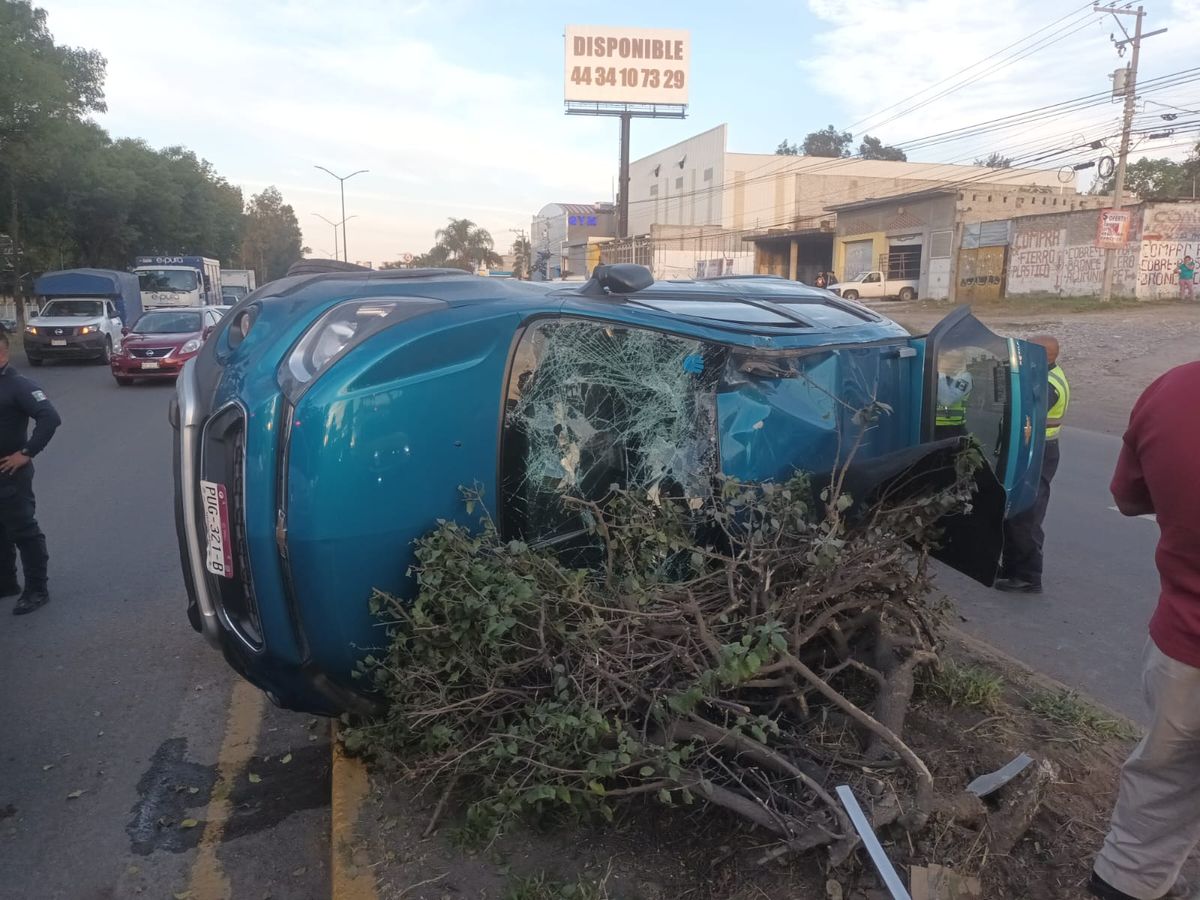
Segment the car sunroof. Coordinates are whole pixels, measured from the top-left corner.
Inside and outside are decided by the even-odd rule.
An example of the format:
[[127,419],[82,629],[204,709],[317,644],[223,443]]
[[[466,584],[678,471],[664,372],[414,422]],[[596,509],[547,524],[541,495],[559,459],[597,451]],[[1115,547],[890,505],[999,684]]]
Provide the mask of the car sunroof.
[[772,310],[768,306],[735,300],[672,299],[643,298],[630,299],[638,305],[651,308],[661,312],[739,324],[755,324],[785,327],[812,327],[805,310],[804,321],[798,316]]

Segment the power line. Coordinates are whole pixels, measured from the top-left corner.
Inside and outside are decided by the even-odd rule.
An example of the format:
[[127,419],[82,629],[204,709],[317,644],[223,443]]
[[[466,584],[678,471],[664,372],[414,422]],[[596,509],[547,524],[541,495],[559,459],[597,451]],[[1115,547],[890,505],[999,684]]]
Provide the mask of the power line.
[[845,130],[852,131],[859,125],[866,123],[915,98],[957,77],[1022,44],[1048,29],[1090,8],[1092,4],[1089,2],[1009,45],[965,67],[935,83],[871,114],[851,124]]
[[1075,35],[1091,25],[1094,20],[1091,13],[1074,22],[1020,52],[969,78],[964,80],[921,102],[907,108],[877,123],[873,127],[877,129],[919,110],[951,94],[1040,51],[1045,49],[1053,44]]

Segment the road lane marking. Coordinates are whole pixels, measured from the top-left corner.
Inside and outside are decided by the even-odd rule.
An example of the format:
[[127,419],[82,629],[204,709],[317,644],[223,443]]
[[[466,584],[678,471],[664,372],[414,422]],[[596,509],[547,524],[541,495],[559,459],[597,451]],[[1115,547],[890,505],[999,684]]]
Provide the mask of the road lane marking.
[[[1144,514],[1135,517],[1137,518],[1150,521],[1157,523],[1157,519],[1155,514]],[[1120,511],[1117,506],[1109,506],[1108,509],[1119,513]]]
[[369,778],[365,767],[360,760],[346,756],[339,738],[336,719],[331,727],[331,742],[333,757],[332,775],[331,816],[332,833],[331,838],[331,893],[333,900],[376,900],[378,895],[374,876],[370,868],[359,867],[354,858],[354,846],[357,842],[356,830],[361,811],[369,791]]
[[223,900],[232,896],[230,883],[221,866],[217,853],[232,812],[231,796],[237,779],[245,769],[256,748],[265,706],[264,695],[260,690],[239,678],[232,691],[225,731],[217,762],[217,777],[205,815],[205,829],[200,841],[196,858],[191,868],[189,883],[190,900]]

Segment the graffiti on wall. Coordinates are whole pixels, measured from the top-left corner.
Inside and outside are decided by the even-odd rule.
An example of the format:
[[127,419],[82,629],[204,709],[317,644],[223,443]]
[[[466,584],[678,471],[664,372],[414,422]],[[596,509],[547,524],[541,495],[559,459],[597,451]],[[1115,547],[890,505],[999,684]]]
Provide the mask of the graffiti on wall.
[[[1084,223],[1073,223],[1088,227],[1072,227],[1071,221],[1048,228],[1044,223],[1014,221],[1015,231],[1007,275],[1007,292],[1013,294],[1044,293],[1085,296],[1099,293],[1102,286],[1106,251],[1094,245],[1096,211],[1074,214],[1088,219]],[[1134,293],[1139,257],[1139,244],[1132,243],[1117,252],[1113,286],[1120,293]]]
[[1022,229],[1018,226],[1013,242],[1008,271],[1009,290],[1015,293],[1024,293],[1056,290],[1057,274],[1062,246],[1065,236],[1064,228],[1033,227]]
[[1139,299],[1173,298],[1178,296],[1179,278],[1175,268],[1188,254],[1195,258],[1200,257],[1200,241],[1157,241],[1145,240],[1142,244],[1142,249],[1138,275],[1138,286],[1137,295]]
[[1168,206],[1157,206],[1146,211],[1143,232],[1144,239],[1150,241],[1200,241],[1200,205],[1173,204]]

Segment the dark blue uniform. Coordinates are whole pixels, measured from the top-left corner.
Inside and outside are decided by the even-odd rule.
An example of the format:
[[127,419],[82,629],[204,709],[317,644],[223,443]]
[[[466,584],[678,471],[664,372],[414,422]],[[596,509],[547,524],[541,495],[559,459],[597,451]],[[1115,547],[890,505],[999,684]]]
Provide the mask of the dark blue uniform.
[[[16,556],[20,552],[26,591],[46,592],[48,555],[45,538],[36,520],[33,484],[34,466],[30,463],[11,474],[0,473],[0,595],[17,593]],[[33,382],[20,374],[9,365],[0,370],[0,459],[18,451],[33,458],[45,447],[61,423],[61,418],[42,390]],[[35,422],[33,433],[29,434],[29,419]]]

